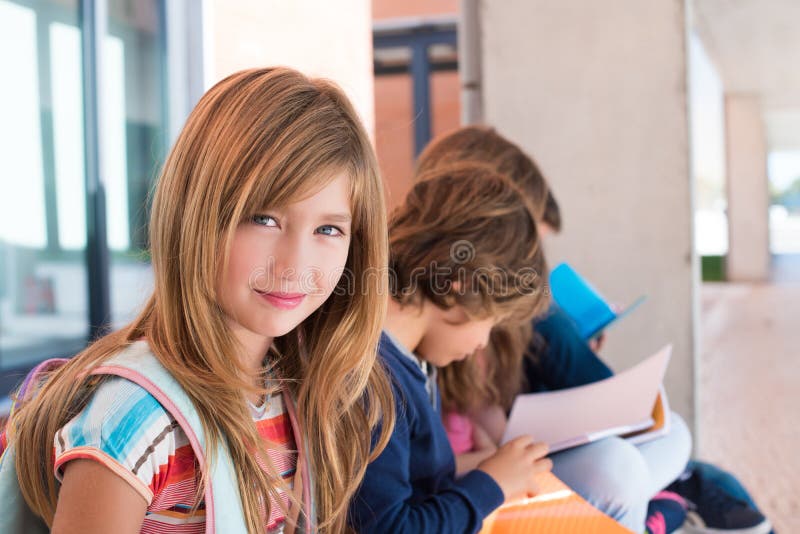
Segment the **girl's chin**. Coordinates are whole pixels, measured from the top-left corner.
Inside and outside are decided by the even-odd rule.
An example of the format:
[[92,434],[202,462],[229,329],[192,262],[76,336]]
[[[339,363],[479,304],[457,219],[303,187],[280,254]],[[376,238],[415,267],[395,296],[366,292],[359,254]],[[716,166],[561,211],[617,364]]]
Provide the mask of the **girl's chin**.
[[252,323],[248,329],[257,334],[265,337],[274,338],[283,336],[295,329],[300,323],[294,321],[290,323],[276,323],[252,325]]
[[290,326],[272,328],[268,330],[269,333],[264,334],[274,338],[281,337],[289,333],[293,330],[299,325],[294,324]]

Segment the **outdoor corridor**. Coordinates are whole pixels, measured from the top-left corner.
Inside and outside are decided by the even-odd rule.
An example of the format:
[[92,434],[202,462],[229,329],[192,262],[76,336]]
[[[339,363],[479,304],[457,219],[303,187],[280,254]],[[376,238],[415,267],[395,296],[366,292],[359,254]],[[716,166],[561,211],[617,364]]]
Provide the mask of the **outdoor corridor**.
[[700,433],[696,449],[700,458],[717,463],[738,475],[772,522],[778,534],[800,532],[800,456],[797,452],[800,434],[797,418],[800,413],[800,275],[800,260],[786,258],[773,264],[773,284],[704,284],[702,290],[702,324],[698,384],[698,398]]

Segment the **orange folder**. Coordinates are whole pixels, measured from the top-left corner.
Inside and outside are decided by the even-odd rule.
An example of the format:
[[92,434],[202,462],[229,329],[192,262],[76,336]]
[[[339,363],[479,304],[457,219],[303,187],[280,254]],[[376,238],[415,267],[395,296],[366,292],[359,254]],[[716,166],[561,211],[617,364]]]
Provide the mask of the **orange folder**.
[[545,473],[539,476],[540,492],[534,497],[506,504],[502,506],[485,519],[480,534],[631,534],[631,531],[623,527],[589,504],[551,473]]

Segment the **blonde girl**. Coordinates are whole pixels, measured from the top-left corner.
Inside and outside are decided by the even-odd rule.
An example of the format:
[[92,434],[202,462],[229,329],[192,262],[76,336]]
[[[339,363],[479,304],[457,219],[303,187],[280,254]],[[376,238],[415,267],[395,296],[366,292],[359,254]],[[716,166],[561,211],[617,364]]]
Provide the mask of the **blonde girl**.
[[[190,115],[165,164],[155,191],[149,232],[155,288],[140,315],[127,326],[100,339],[50,375],[36,393],[25,399],[9,425],[9,446],[15,448],[20,488],[30,508],[55,532],[206,532],[203,496],[210,466],[222,459],[212,451],[221,443],[233,463],[244,524],[249,534],[293,530],[298,523],[319,532],[341,532],[345,527],[347,504],[360,482],[371,454],[380,450],[392,429],[394,414],[389,382],[375,359],[385,302],[387,247],[382,187],[371,145],[352,106],[337,86],[283,67],[242,71],[227,77],[207,92]],[[147,392],[123,378],[88,374],[122,352],[154,356],[190,399],[206,433],[207,464],[200,466],[174,417]],[[309,500],[294,494],[302,479],[312,483]],[[374,445],[369,438],[379,419],[382,423]]]

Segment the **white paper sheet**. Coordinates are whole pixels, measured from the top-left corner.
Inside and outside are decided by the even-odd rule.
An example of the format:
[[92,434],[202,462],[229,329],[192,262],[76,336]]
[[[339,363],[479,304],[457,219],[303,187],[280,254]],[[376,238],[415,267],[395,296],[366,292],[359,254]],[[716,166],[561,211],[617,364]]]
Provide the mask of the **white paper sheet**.
[[548,443],[551,453],[609,436],[629,433],[647,428],[653,424],[652,412],[671,354],[672,346],[668,345],[636,366],[607,379],[584,386],[551,392],[520,395],[515,399],[503,439],[503,443],[522,435],[531,435],[535,441]]

